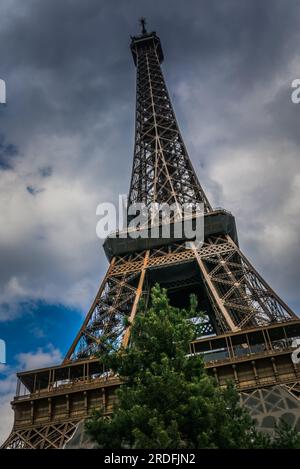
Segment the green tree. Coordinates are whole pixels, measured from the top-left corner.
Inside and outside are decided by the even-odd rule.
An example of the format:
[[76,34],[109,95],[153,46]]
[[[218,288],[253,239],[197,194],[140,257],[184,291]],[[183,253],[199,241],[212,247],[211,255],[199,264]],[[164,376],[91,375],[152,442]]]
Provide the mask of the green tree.
[[[96,412],[86,425],[89,432],[102,448],[155,448],[159,449],[236,448],[272,447],[271,438],[255,431],[254,423],[245,408],[240,406],[237,392],[230,382],[225,390],[221,390],[206,372],[201,357],[189,354],[189,345],[199,332],[202,322],[191,318],[201,318],[201,314],[197,313],[196,297],[191,297],[190,307],[183,311],[170,305],[165,290],[156,285],[152,290],[150,307],[144,314],[142,306],[131,329],[131,346],[109,354],[104,358],[105,365],[118,374],[124,383],[117,392],[118,399],[111,419],[106,420],[100,412]],[[276,447],[280,447],[283,440],[285,445],[292,443],[292,448],[299,444],[299,437],[292,431],[285,429],[281,436],[277,436]]]

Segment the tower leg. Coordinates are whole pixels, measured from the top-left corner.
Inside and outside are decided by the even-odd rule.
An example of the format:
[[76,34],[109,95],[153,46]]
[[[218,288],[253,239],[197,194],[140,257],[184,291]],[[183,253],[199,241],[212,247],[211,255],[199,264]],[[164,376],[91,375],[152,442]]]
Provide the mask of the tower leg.
[[[65,358],[65,363],[71,360],[85,358],[94,356],[110,348],[117,349],[122,343],[126,346],[128,344],[130,329],[124,330],[124,319],[127,317],[132,322],[137,310],[138,302],[142,293],[145,276],[146,268],[149,256],[149,250],[142,253],[112,259],[110,266],[97,295],[79,332]],[[134,262],[135,268],[131,269]]]

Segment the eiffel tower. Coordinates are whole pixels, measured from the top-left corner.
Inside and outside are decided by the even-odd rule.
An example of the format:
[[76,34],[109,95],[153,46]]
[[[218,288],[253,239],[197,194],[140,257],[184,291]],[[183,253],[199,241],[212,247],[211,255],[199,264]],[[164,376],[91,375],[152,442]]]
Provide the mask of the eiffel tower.
[[204,221],[204,242],[199,248],[193,242],[188,250],[184,239],[108,236],[103,245],[109,263],[109,267],[93,303],[74,341],[61,365],[17,373],[17,390],[12,405],[15,417],[12,431],[2,448],[62,448],[74,434],[80,422],[84,421],[95,408],[101,408],[108,416],[112,411],[115,400],[115,390],[121,382],[101,365],[98,356],[105,351],[108,343],[130,346],[130,327],[124,327],[124,316],[133,322],[142,296],[147,309],[151,287],[157,282],[167,289],[171,304],[178,307],[186,307],[191,292],[197,295],[199,309],[205,312],[202,335],[190,344],[191,353],[202,354],[208,372],[214,375],[219,385],[223,387],[228,379],[233,379],[243,401],[262,428],[271,427],[275,419],[285,414],[293,425],[299,425],[300,368],[293,358],[295,339],[300,338],[300,320],[278,296],[255,269],[239,248],[234,215],[223,209],[213,209],[200,184],[189,157],[178,126],[161,68],[164,57],[159,37],[153,32],[148,32],[143,18],[141,34],[131,38],[131,51],[137,72],[135,141],[133,165],[129,195],[129,205],[141,201],[148,207],[153,203],[182,205],[188,203],[193,205],[202,204]]

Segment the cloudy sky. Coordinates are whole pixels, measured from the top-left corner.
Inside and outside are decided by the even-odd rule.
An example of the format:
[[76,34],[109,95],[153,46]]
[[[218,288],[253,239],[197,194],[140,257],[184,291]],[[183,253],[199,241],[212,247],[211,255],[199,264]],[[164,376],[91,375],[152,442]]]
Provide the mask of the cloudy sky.
[[7,106],[0,106],[0,336],[7,344],[7,364],[0,367],[0,441],[8,435],[12,419],[9,403],[15,391],[14,371],[59,363],[71,342],[94,296],[107,265],[100,242],[96,235],[96,206],[103,201],[116,201],[117,195],[127,193],[133,152],[135,95],[135,70],[129,49],[130,34],[138,33],[138,17],[146,16],[149,29],[156,30],[161,39],[165,55],[163,68],[180,126],[194,166],[213,206],[223,206],[235,213],[241,247],[263,276],[297,313],[300,306],[300,290],[298,286],[300,255],[298,240],[300,229],[300,137],[299,128],[300,106],[291,102],[291,82],[300,76],[300,2],[295,0],[161,0],[157,2],[133,0],[0,0],[0,76],[7,84]]

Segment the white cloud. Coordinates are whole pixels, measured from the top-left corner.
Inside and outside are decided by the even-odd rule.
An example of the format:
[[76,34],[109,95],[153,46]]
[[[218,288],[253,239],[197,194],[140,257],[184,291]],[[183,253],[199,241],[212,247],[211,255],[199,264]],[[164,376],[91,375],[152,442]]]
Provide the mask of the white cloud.
[[47,345],[49,346],[45,349],[39,348],[37,351],[33,352],[19,353],[16,357],[18,361],[19,371],[24,370],[36,369],[60,363],[62,361],[62,357],[60,351],[56,349],[51,345]]
[[4,376],[0,381],[0,446],[8,436],[13,426],[13,413],[10,402],[12,401],[16,388],[16,372],[21,371],[44,367],[52,365],[59,364],[62,360],[62,356],[59,350],[49,343],[44,349],[40,348],[34,352],[19,353],[16,358],[17,362],[16,366],[13,368],[7,365],[6,366],[2,365],[0,371]]
[[[97,289],[96,280],[108,265],[105,261],[100,266],[101,242],[96,236],[96,207],[100,201],[112,199],[110,186],[102,182],[101,186],[94,187],[90,179],[94,172],[95,160],[86,165],[90,168],[79,169],[77,163],[82,151],[79,140],[59,139],[40,139],[31,145],[26,154],[17,162],[13,171],[7,169],[0,181],[0,220],[1,227],[0,235],[0,250],[3,263],[7,259],[8,268],[0,271],[1,286],[0,291],[0,302],[5,303],[5,308],[0,309],[0,320],[12,320],[21,312],[17,305],[22,301],[41,300],[86,309]],[[51,177],[42,177],[40,168],[45,166],[50,160],[53,170]],[[26,189],[29,185],[43,188],[43,192],[32,195]],[[37,158],[37,154],[44,155]]]
[[8,436],[13,424],[13,414],[10,403],[12,398],[12,394],[8,393],[9,394],[3,394],[5,395],[0,394],[0,413],[1,417],[0,422],[0,446],[5,441]]

